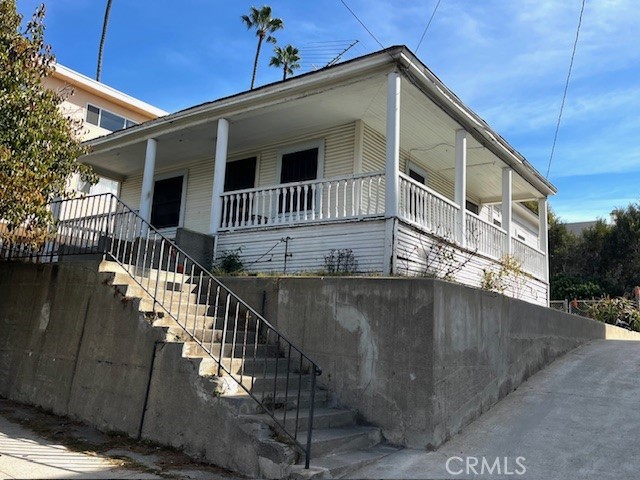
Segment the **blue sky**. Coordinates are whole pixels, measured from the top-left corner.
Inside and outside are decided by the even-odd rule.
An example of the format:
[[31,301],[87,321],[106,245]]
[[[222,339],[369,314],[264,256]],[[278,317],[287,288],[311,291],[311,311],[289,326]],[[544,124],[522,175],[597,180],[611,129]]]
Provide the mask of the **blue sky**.
[[[448,86],[542,172],[546,172],[582,0],[443,0],[417,54]],[[640,200],[640,51],[637,31],[640,20],[637,0],[587,0],[579,43],[558,141],[549,177],[560,191],[550,204],[565,222],[608,217],[610,210]],[[239,20],[253,3],[234,0],[141,0],[133,1],[114,0],[104,55],[103,82],[161,108],[173,111],[248,89],[257,39]],[[381,49],[338,0],[271,0],[272,12],[285,21],[285,29],[276,35],[280,44],[292,43],[302,51],[305,71],[328,60],[352,39],[359,41],[345,59]],[[106,0],[51,0],[47,3],[47,38],[61,64],[93,77]],[[402,43],[414,50],[438,0],[346,0],[349,5],[385,47]],[[267,66],[271,51],[268,45],[262,55],[256,85],[279,80],[282,72]],[[39,1],[17,0],[19,12],[29,17]]]

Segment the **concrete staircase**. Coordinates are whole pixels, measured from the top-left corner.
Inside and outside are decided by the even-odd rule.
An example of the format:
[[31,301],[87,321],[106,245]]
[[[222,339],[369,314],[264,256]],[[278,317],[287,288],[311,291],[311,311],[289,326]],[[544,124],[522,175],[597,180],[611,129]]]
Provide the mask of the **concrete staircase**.
[[[154,270],[150,272],[139,271],[134,278],[121,266],[115,262],[102,261],[99,271],[112,273],[111,284],[125,299],[138,299],[138,308],[153,326],[164,330],[166,343],[182,344],[182,356],[185,362],[195,362],[200,376],[216,380],[218,394],[236,413],[239,422],[254,422],[268,426],[273,432],[273,437],[283,443],[294,444],[281,430],[273,419],[252,396],[262,400],[273,412],[273,416],[291,432],[302,445],[306,445],[309,414],[311,373],[300,372],[296,365],[287,365],[277,347],[268,343],[242,321],[243,313],[235,316],[236,328],[227,327],[226,331],[209,298],[186,274]],[[329,392],[318,387],[315,394],[313,432],[311,446],[311,469],[304,470],[304,455],[276,456],[262,471],[262,476],[274,478],[339,478],[394,452],[398,449],[384,444],[381,430],[373,426],[358,425],[357,411],[338,407],[335,401],[330,401]],[[220,370],[217,363],[202,346],[206,343],[213,355],[221,356],[223,365],[235,378]],[[152,291],[158,288],[157,301],[152,298],[140,284]],[[187,331],[173,319],[187,318]]]

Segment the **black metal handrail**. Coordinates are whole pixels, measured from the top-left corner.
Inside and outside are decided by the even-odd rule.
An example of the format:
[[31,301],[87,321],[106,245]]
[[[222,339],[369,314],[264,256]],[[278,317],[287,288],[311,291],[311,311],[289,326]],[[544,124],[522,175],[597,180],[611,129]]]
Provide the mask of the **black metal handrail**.
[[[55,262],[69,255],[97,255],[114,260],[153,299],[153,310],[167,315],[174,320],[197,346],[216,362],[218,375],[227,374],[252,398],[273,421],[305,454],[305,467],[309,468],[316,384],[316,377],[322,373],[320,367],[261,315],[217,279],[211,273],[114,195],[107,193],[75,199],[58,200],[50,203],[55,223],[45,242],[36,247],[25,241],[0,241],[0,260],[23,259],[36,262]],[[303,388],[308,379],[309,408],[306,445],[302,445],[298,438]],[[282,419],[275,416],[278,408],[282,408]],[[284,383],[284,398],[278,397]]]

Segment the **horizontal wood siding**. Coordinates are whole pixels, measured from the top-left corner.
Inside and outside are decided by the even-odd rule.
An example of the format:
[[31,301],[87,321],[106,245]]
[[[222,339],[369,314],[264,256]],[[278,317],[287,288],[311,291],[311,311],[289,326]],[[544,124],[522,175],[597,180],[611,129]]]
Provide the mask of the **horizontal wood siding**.
[[[160,169],[156,171],[156,175],[164,175],[175,171],[176,175],[186,172],[187,176],[187,184],[184,227],[201,233],[208,233],[211,203],[214,163],[213,159],[203,159],[175,167]],[[139,209],[139,204],[142,182],[142,174],[128,176],[122,183],[120,197],[123,202],[135,210]]]
[[[385,171],[386,159],[386,142],[385,137],[364,123],[363,146],[363,172]],[[408,173],[407,164],[411,161],[425,170],[428,175],[427,182],[427,186],[435,190],[439,193],[452,200],[454,197],[454,184],[446,179],[428,165],[416,159],[412,158],[408,151],[400,148],[400,171],[403,173]],[[470,194],[469,199],[476,202],[479,200]],[[454,164],[454,160],[452,157],[452,168]]]
[[290,255],[287,259],[287,273],[317,272],[325,268],[325,258],[332,249],[351,249],[358,264],[357,271],[363,273],[381,273],[383,268],[384,238],[384,220],[324,224],[311,226],[299,226],[236,232],[224,232],[219,235],[216,252],[217,259],[225,252],[241,248],[240,257],[249,272],[284,272],[285,243],[283,239],[289,236],[288,251]]
[[[498,263],[484,256],[460,250],[449,244],[438,241],[433,237],[399,221],[395,245],[396,265],[397,273],[408,276],[435,275],[441,277],[448,271],[450,266],[463,266],[452,274],[454,280],[463,284],[478,288],[481,283],[484,270],[498,270]],[[504,294],[536,304],[546,305],[547,292],[548,288],[545,282],[526,275],[520,282],[516,282]],[[443,260],[447,255],[449,260]]]
[[229,158],[236,159],[251,154],[259,156],[257,187],[277,185],[281,182],[276,178],[278,151],[296,144],[320,140],[324,140],[324,167],[323,178],[330,178],[352,174],[354,165],[355,122],[311,133],[306,135],[293,137],[267,145],[253,152],[232,153]]

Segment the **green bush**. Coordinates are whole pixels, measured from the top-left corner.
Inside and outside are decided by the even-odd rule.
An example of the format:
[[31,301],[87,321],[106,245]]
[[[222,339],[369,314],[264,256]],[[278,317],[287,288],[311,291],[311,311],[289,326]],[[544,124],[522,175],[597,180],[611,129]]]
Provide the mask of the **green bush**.
[[633,330],[640,331],[640,313],[633,301],[623,298],[606,298],[587,307],[585,311],[586,315],[601,322],[615,325],[618,319],[627,322]]
[[242,250],[242,246],[234,250],[225,251],[219,256],[213,271],[213,275],[237,275],[245,272],[244,264],[240,256]]

